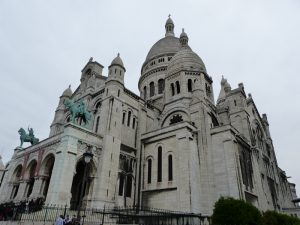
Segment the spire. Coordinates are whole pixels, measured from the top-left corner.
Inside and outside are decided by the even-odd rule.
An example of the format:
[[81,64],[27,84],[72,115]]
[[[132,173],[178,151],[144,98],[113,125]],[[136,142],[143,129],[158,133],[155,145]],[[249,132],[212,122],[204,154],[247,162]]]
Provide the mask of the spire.
[[182,32],[180,36],[180,39],[179,40],[182,47],[184,47],[188,46],[188,41],[189,39],[187,35],[184,30],[184,29],[183,27]]
[[165,27],[166,31],[165,36],[174,36],[174,23],[172,19],[169,17],[171,17],[170,13],[166,22]]
[[231,87],[227,80],[228,79],[226,79],[222,76],[221,84],[221,88],[220,93],[218,98],[218,102],[217,100],[218,104],[221,100],[226,98],[226,93],[230,92],[231,91]]

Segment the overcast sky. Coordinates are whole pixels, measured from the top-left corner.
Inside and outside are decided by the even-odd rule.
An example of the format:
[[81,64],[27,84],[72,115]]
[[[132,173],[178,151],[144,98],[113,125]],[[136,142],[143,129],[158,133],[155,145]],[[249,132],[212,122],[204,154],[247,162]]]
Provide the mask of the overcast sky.
[[135,0],[106,1],[94,0],[45,1],[37,0],[0,0],[0,88],[1,92],[0,141],[0,153],[5,164],[11,157],[15,148],[20,144],[18,131],[19,127],[33,127],[38,138],[42,139],[47,138],[60,95],[71,83],[73,92],[80,83],[80,72],[91,56],[105,67],[103,74],[107,75],[107,68],[115,56],[120,53],[126,68],[125,86],[139,95],[137,85],[140,74],[140,69],[151,46],[165,34],[164,25],[169,13],[175,24],[175,35],[179,36],[183,26],[189,37],[189,45],[203,60],[209,74],[213,78],[215,99],[219,95],[221,75],[225,76],[234,89],[240,82],[244,83],[246,93],[251,93],[260,113],[267,113],[278,162],[280,167],[291,177],[290,181],[296,183],[298,192],[300,192],[300,175],[299,170],[300,150],[297,143],[300,137],[300,106],[299,102],[300,96],[300,0],[253,0],[249,1],[235,0],[193,0],[176,1],[156,0],[147,1]]

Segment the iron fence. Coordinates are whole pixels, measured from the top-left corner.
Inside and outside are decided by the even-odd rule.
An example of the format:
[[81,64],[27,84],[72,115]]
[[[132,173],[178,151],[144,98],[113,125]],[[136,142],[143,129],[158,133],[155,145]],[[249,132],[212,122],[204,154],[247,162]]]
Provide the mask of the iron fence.
[[37,206],[20,205],[7,208],[0,208],[0,221],[3,215],[2,220],[21,221],[55,222],[57,218],[61,215],[64,217],[69,216],[70,220],[70,224],[86,224],[90,225],[121,224],[130,224],[153,225],[197,225],[208,224],[209,218],[201,215],[201,214],[186,213],[182,212],[159,209],[144,207],[119,207],[99,209],[93,208],[82,210],[81,211],[73,210],[66,206],[49,205]]

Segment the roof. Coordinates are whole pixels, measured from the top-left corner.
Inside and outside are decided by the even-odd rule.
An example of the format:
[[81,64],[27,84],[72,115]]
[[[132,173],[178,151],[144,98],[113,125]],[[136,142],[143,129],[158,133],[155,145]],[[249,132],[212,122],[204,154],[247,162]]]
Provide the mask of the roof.
[[148,54],[145,61],[147,61],[157,56],[158,56],[171,53],[173,54],[177,53],[180,49],[181,45],[180,46],[179,38],[172,36],[166,36],[158,41],[153,45],[148,53]]

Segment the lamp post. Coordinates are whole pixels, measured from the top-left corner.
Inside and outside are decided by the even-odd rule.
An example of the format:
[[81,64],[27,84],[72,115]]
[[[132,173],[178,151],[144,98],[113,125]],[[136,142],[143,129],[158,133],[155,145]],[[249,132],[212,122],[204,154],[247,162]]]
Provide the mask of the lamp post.
[[79,201],[77,215],[77,219],[79,219],[81,209],[84,195],[85,187],[87,186],[86,183],[86,174],[88,165],[91,161],[93,157],[93,152],[92,154],[91,146],[87,146],[87,148],[85,152],[83,154],[84,164],[85,162],[83,177],[81,188],[80,198]]

